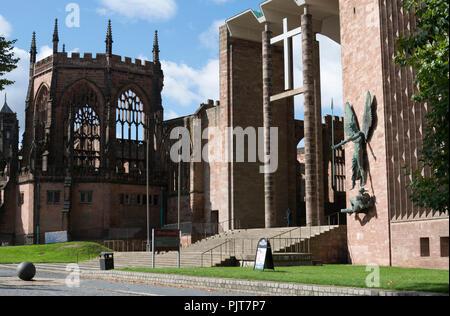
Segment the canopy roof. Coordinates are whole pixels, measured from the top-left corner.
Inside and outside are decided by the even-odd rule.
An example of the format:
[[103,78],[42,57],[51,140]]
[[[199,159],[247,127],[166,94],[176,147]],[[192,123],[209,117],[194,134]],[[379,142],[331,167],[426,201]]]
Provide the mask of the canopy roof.
[[326,36],[340,44],[339,2],[339,0],[268,0],[260,4],[260,12],[249,9],[227,20],[226,23],[232,37],[259,42],[261,41],[265,23],[269,23],[274,37],[283,33],[283,19],[287,17],[289,30],[297,28],[301,26],[301,16],[304,12],[305,5],[308,5],[308,12],[312,15],[313,21],[313,31]]

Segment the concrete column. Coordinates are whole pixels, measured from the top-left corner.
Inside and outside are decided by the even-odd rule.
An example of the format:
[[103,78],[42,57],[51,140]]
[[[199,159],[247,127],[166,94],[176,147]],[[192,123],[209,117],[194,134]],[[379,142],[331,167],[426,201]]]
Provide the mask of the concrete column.
[[325,218],[324,205],[325,201],[324,186],[324,175],[323,152],[323,142],[322,119],[321,81],[320,70],[320,47],[318,41],[314,39],[313,50],[314,83],[315,105],[315,111],[316,133],[314,142],[316,147],[316,162],[317,182],[316,186],[317,202],[317,225],[321,225],[325,223]]
[[307,6],[305,6],[305,11],[301,18],[302,36],[303,79],[304,95],[304,119],[305,141],[305,165],[306,221],[307,226],[312,226],[316,225],[318,212],[317,211],[317,173],[316,152],[316,145],[315,141],[316,135],[316,126],[314,82],[314,60],[313,56],[314,40],[314,36],[312,28],[312,17],[308,12]]
[[[270,129],[272,125],[272,111],[270,102],[270,98],[272,91],[272,57],[270,40],[272,32],[269,29],[268,23],[265,26],[265,30],[262,34],[263,82],[263,109],[264,131],[264,147],[266,160],[267,160],[270,154]],[[269,172],[269,162],[270,161],[265,161],[264,187],[265,189],[265,227],[270,228],[274,226],[275,217],[274,200],[273,174]]]

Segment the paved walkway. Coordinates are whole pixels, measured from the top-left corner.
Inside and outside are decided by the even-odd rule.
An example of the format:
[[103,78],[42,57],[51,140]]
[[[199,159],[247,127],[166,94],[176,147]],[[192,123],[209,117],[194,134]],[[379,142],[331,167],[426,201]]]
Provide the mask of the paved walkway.
[[33,281],[29,282],[22,281],[16,277],[15,265],[0,265],[0,296],[171,296],[194,297],[233,296],[244,294],[221,289],[216,291],[185,288],[157,285],[148,286],[148,284],[124,282],[109,280],[88,279],[82,275],[80,279],[79,287],[68,287],[66,283],[66,279],[68,272],[61,273],[61,271],[56,273],[44,271],[38,268],[37,273]]
[[[313,285],[260,281],[198,277],[178,275],[169,275],[145,273],[122,271],[100,271],[99,268],[92,265],[86,265],[80,264],[81,275],[85,279],[91,279],[129,283],[138,283],[147,285],[161,285],[173,287],[187,287],[207,291],[213,290],[218,291],[226,291],[248,295],[273,296],[449,296],[436,293],[393,291],[374,289],[366,289],[342,287]],[[70,272],[66,271],[67,264],[35,264],[37,271],[44,272],[50,272],[68,275]],[[0,264],[0,269],[15,269],[16,265],[4,265]]]

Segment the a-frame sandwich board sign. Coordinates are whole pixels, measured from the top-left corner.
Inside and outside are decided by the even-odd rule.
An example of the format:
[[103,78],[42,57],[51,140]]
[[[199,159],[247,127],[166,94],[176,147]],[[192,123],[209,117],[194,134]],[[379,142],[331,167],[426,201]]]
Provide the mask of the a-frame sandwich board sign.
[[270,241],[266,238],[264,238],[259,241],[256,254],[254,270],[267,270],[265,269],[273,270],[275,269],[273,261],[272,249],[271,248]]

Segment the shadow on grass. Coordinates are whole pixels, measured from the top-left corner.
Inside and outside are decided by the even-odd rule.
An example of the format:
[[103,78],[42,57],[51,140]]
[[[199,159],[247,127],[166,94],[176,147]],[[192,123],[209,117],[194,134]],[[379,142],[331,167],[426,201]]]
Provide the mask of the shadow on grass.
[[282,274],[286,274],[290,273],[288,271],[284,271],[275,269],[276,270],[251,270],[254,271],[255,273],[259,272],[264,273],[273,273]]
[[416,284],[412,284],[402,287],[402,291],[421,292],[429,292],[436,293],[449,294],[449,284],[441,283],[443,284],[429,283],[420,283]]

